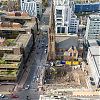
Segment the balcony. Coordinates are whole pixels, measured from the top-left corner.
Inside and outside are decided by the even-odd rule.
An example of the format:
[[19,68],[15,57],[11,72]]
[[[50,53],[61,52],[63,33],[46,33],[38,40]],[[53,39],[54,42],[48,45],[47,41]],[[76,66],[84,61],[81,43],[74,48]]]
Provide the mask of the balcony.
[[56,14],[56,18],[62,18],[62,15],[60,14]]
[[17,79],[17,70],[0,70],[0,80],[12,80],[12,81]]
[[0,76],[16,76],[17,74],[17,70],[0,70]]
[[19,67],[19,63],[14,63],[16,64],[0,64],[0,69],[6,69],[4,70],[9,69],[18,69]]

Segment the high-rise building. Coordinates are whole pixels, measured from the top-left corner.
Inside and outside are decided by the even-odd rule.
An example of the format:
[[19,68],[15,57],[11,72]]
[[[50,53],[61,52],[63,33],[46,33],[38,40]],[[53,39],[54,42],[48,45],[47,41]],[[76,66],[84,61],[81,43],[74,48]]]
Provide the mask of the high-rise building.
[[90,83],[95,85],[95,87],[100,88],[100,41],[98,41],[94,39],[90,40],[88,40],[88,43],[90,47],[88,48],[87,57],[87,61],[89,68],[89,73],[90,71],[89,77],[93,80],[90,80]]
[[98,14],[94,14],[96,15],[90,15],[87,20],[87,24],[86,29],[85,38],[86,40],[91,39],[99,39],[100,37],[100,15]]
[[42,14],[42,10],[43,8],[42,4],[42,0],[20,0],[21,8],[22,11],[26,11],[30,16],[34,16],[40,18]]
[[36,7],[37,11],[37,17],[40,19],[42,15],[43,11],[43,7],[42,0],[36,0],[36,5],[37,9]]
[[21,10],[26,12],[31,16],[35,16],[36,18],[37,14],[36,3],[34,0],[22,0],[20,1],[21,5]]
[[72,33],[77,33],[78,31],[79,20],[78,20],[76,15],[74,13],[74,1],[72,0],[55,0],[57,1],[54,0],[55,10],[55,32],[58,33],[67,33],[65,34]]

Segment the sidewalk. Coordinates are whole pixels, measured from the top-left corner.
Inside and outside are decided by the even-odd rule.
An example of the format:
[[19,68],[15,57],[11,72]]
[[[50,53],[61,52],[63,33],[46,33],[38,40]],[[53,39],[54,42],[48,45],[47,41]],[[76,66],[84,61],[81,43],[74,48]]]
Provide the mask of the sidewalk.
[[13,93],[11,92],[0,92],[0,94],[7,95],[9,95]]
[[19,89],[23,88],[23,86],[25,83],[29,74],[30,70],[30,66],[27,66],[27,67],[23,73],[22,78],[20,81],[21,82],[18,82],[14,89],[14,92],[18,91]]

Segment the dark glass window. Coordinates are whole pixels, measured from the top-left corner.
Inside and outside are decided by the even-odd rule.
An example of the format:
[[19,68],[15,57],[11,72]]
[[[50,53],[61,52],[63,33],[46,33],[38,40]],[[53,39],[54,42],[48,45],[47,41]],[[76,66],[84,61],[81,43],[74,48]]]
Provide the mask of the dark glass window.
[[72,53],[70,53],[70,56],[72,56]]
[[62,27],[62,32],[60,33],[65,33],[65,27]]
[[57,27],[57,33],[60,33],[60,27]]
[[56,14],[62,14],[62,10],[56,10]]

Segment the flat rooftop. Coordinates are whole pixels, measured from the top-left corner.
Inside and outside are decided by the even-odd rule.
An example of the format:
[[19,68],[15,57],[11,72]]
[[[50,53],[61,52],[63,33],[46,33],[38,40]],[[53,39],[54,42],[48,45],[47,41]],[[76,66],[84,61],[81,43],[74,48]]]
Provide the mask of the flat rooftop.
[[96,20],[99,19],[100,19],[100,14],[96,13],[98,14],[91,15],[88,17],[92,20],[98,21]]
[[20,61],[22,57],[22,55],[18,55],[10,54],[4,54],[3,58],[5,61],[9,60],[13,61],[17,60],[15,61]]
[[56,39],[57,44],[58,43],[67,39],[71,38],[75,38],[76,39],[77,38],[78,40],[78,36],[76,35],[55,35]]
[[12,51],[14,46],[0,46],[0,50],[4,50],[4,51],[8,50]]
[[14,39],[15,45],[13,46],[0,46],[0,50],[4,51],[2,50],[6,51],[7,50],[12,51],[13,49],[14,48],[19,47],[23,45],[23,47],[27,47],[26,46],[30,39],[32,35],[33,34],[19,34],[15,40]]
[[29,16],[5,16],[5,18],[14,19],[31,19],[31,17]]
[[0,30],[5,31],[5,30],[12,31],[25,31],[25,29],[23,28],[19,28],[15,27],[17,28],[7,27],[0,27]]
[[100,56],[100,46],[91,46],[93,47],[89,47],[89,49],[92,55],[95,56]]
[[21,28],[19,27],[0,27],[0,30],[7,31],[5,30],[12,31],[26,31],[27,29],[31,29],[33,27],[35,27],[33,26],[37,23],[36,22],[34,19],[33,21],[29,21],[22,26]]
[[10,69],[8,68],[12,69],[10,68],[17,69],[18,69],[19,66],[17,65],[20,63],[15,63],[11,64],[0,64],[0,69],[7,69],[5,68]]
[[6,14],[5,18],[14,19],[31,19],[31,18],[28,14],[28,13],[20,11],[15,11],[11,12],[6,12]]
[[21,45],[23,45],[23,47],[26,47],[27,43],[28,43],[30,38],[31,38],[32,34],[19,34],[19,35],[16,39],[16,41],[15,39],[16,44]]
[[96,66],[99,73],[100,75],[100,46],[91,46],[93,47],[89,47],[89,49],[93,57],[93,60]]
[[92,40],[88,40],[89,45],[92,46],[98,46],[97,41],[98,40],[93,39]]

